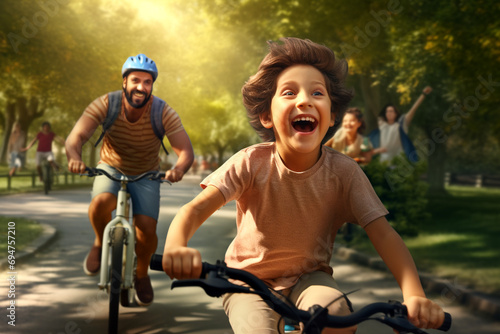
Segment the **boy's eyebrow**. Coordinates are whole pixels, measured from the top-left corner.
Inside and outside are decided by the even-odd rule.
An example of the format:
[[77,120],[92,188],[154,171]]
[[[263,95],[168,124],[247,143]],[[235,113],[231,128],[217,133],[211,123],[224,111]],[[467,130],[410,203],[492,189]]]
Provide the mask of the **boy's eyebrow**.
[[[289,80],[283,82],[279,85],[281,86],[292,83],[296,84],[297,82],[297,81],[293,79],[289,79]],[[313,84],[319,84],[326,87],[326,83],[322,81],[318,80],[314,80],[310,82]]]

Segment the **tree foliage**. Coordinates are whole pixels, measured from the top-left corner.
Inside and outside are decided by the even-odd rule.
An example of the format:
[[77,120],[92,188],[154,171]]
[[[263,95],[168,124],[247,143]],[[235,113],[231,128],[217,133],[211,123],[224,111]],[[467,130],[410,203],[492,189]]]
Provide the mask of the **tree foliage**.
[[77,1],[49,0],[36,2],[24,0],[0,2],[0,76],[6,84],[0,90],[0,122],[4,131],[4,143],[14,119],[22,120],[24,130],[37,130],[42,117],[53,122],[55,131],[65,136],[85,107],[98,96],[119,88],[121,84],[120,68],[126,57],[143,52],[156,61],[160,72],[153,93],[166,100],[180,115],[198,154],[215,156],[220,160],[234,151],[258,140],[247,123],[240,92],[242,85],[256,70],[267,49],[266,41],[288,36],[307,38],[332,48],[338,57],[347,59],[350,67],[349,83],[356,91],[352,104],[363,108],[369,130],[376,126],[376,115],[386,102],[398,102],[402,110],[409,108],[424,86],[430,85],[435,89],[420,108],[414,121],[419,131],[412,132],[425,149],[424,157],[429,159],[429,175],[441,175],[446,161],[446,147],[455,147],[456,137],[476,146],[472,138],[499,141],[500,119],[498,105],[500,45],[499,4],[493,0],[463,0],[450,2],[379,0],[353,0],[348,2],[324,0],[227,0],[167,1],[151,0],[142,2],[101,0]]

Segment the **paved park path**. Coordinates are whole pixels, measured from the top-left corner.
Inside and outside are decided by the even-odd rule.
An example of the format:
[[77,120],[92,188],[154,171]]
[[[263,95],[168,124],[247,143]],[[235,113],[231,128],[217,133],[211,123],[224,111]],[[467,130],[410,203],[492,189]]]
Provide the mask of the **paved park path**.
[[[82,262],[93,241],[93,232],[88,221],[86,212],[90,198],[90,188],[54,191],[47,196],[40,193],[31,193],[0,197],[0,215],[28,217],[49,225],[57,229],[57,237],[50,245],[16,267],[16,327],[8,325],[8,290],[7,271],[0,272],[0,329],[0,333],[47,334],[98,334],[107,332],[107,295],[97,289],[97,277],[88,277],[83,273]],[[232,333],[219,299],[207,297],[202,290],[195,288],[170,289],[171,280],[161,272],[151,272],[156,301],[148,308],[120,308],[120,333],[181,333],[228,334]],[[344,292],[362,288],[350,297],[356,308],[368,303],[393,299],[401,300],[400,292],[393,278],[385,272],[371,269],[338,259],[334,259],[335,276]],[[200,250],[205,260],[210,262],[222,258],[235,230],[234,202],[221,209],[199,229],[192,240],[192,245]],[[161,253],[169,224],[179,207],[194,197],[200,190],[196,182],[188,180],[172,186],[162,185],[161,211],[158,228],[159,242],[157,253]],[[447,298],[439,294],[432,297],[454,316],[454,325],[449,333],[460,334],[487,334],[500,333],[500,324],[470,313],[466,308],[455,305]],[[359,326],[358,334],[392,333],[393,331],[373,322]]]

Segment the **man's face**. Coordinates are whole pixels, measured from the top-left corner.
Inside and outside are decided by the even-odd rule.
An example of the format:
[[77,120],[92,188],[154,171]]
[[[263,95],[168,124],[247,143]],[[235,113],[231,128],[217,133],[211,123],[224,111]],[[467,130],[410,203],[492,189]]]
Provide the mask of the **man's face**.
[[153,84],[153,80],[152,75],[146,72],[139,71],[135,71],[130,73],[124,78],[123,85],[123,89],[125,93],[128,103],[134,108],[140,108],[144,106],[149,100],[151,96],[152,92]]

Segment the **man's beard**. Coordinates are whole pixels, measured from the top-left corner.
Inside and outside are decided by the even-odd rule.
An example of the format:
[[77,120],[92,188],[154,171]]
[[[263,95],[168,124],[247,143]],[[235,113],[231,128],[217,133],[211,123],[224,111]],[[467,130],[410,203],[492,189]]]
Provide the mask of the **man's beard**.
[[123,87],[123,90],[125,93],[126,98],[128,102],[132,107],[137,109],[141,108],[145,105],[146,105],[150,98],[152,94],[152,90],[150,93],[150,94],[145,97],[142,103],[138,103],[140,104],[134,102],[132,97],[135,91],[136,92],[142,92],[138,90],[133,90],[129,93],[126,88],[127,87]]

